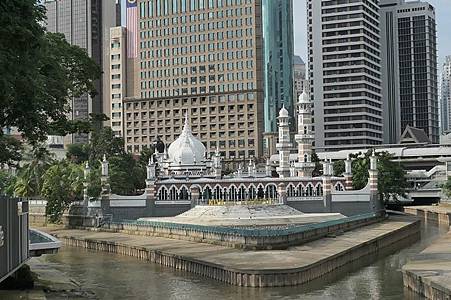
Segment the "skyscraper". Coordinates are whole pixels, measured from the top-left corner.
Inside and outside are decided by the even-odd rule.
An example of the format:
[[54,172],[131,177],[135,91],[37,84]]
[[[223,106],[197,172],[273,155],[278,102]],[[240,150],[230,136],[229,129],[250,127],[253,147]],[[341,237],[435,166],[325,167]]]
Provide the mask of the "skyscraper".
[[380,15],[382,66],[384,121],[384,143],[398,143],[401,135],[407,126],[423,129],[433,143],[437,143],[439,138],[439,123],[437,77],[437,57],[435,12],[433,6],[426,2],[416,1],[407,2],[403,0],[380,0]]
[[[87,119],[90,113],[104,113],[104,101],[109,98],[104,94],[104,89],[108,87],[104,85],[106,80],[109,76],[109,63],[103,64],[104,60],[108,58],[108,53],[109,47],[104,47],[104,41],[109,40],[109,28],[115,26],[119,21],[117,10],[120,8],[119,3],[113,0],[45,0],[44,4],[47,10],[47,30],[51,32],[59,32],[64,34],[67,41],[71,44],[86,49],[87,53],[95,62],[101,66],[103,73],[102,78],[96,82],[96,88],[99,94],[92,99],[87,95],[72,99],[71,104],[72,111],[69,117],[71,119]],[[78,143],[87,142],[87,135],[83,134],[76,134],[66,137],[66,143]]]
[[296,105],[299,97],[303,92],[305,87],[308,85],[306,77],[306,65],[305,63],[300,56],[295,55],[293,59],[293,65],[294,95],[293,100]]
[[[137,154],[160,137],[166,144],[172,142],[180,133],[183,126],[185,113],[189,114],[192,131],[204,142],[209,154],[218,149],[226,159],[234,160],[260,156],[262,152],[263,116],[263,72],[262,68],[263,52],[262,45],[261,0],[160,0],[156,1],[128,0],[127,10],[137,9],[137,26],[127,21],[127,94],[123,101],[124,119],[124,135],[127,151]],[[134,18],[132,11],[127,11],[127,17]],[[137,53],[132,52],[129,46],[136,47]]]
[[451,104],[451,56],[446,56],[445,61],[443,65],[441,79],[441,95],[440,99],[441,113],[441,133],[447,132],[451,130],[450,123],[451,125],[451,116],[450,112]]
[[314,108],[315,144],[317,151],[361,148],[382,143],[382,113],[379,30],[379,0],[307,0],[308,22],[308,64],[311,93]]
[[[277,123],[277,117],[280,109],[284,106],[288,111],[292,132],[294,129],[294,122],[293,79],[293,57],[294,53],[293,18],[293,4],[292,0],[263,0],[263,24],[264,58],[265,94],[264,108],[266,144],[271,143],[275,143],[273,137],[277,135],[278,126]],[[272,150],[274,147],[267,145]]]

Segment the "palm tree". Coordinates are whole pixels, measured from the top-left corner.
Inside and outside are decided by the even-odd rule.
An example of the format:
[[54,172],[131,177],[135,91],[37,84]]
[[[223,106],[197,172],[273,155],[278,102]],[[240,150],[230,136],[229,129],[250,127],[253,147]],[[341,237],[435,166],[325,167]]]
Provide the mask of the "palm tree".
[[42,147],[35,147],[30,152],[25,155],[25,158],[28,158],[29,162],[22,167],[17,178],[17,180],[14,187],[14,191],[17,196],[24,197],[28,197],[39,196],[42,185],[42,177],[46,170],[53,164],[54,160],[53,154],[49,152],[46,148]]

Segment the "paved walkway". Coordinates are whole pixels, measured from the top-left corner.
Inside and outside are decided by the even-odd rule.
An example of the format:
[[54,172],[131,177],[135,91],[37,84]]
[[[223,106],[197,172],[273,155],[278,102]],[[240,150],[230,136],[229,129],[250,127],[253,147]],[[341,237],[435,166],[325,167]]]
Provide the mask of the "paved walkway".
[[155,237],[129,235],[120,233],[96,232],[89,231],[45,228],[40,229],[61,238],[71,238],[79,240],[93,240],[148,249],[150,251],[158,251],[169,255],[186,258],[190,261],[201,262],[208,265],[219,266],[223,269],[254,274],[295,271],[309,267],[322,261],[347,252],[361,245],[383,237],[395,231],[400,230],[413,223],[410,218],[392,218],[391,220],[371,225],[345,233],[335,238],[326,238],[308,243],[304,245],[283,250],[253,251],[244,251],[227,247],[193,242]]
[[[451,231],[447,235],[439,239],[415,257],[403,267],[404,279],[404,284],[409,287],[430,299],[451,299]],[[440,294],[443,296],[438,296]]]

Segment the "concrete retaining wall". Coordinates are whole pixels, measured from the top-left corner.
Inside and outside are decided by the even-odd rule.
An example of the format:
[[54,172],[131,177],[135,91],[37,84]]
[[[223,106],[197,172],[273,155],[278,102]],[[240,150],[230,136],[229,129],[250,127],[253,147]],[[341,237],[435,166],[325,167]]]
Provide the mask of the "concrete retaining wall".
[[226,283],[239,286],[252,287],[264,287],[287,286],[299,285],[320,277],[347,264],[367,256],[372,255],[388,247],[392,247],[398,243],[405,243],[406,240],[416,240],[419,236],[419,222],[413,222],[405,226],[377,237],[337,254],[331,255],[321,261],[313,262],[306,267],[294,269],[260,270],[235,270],[223,265],[217,265],[203,261],[190,259],[192,258],[167,253],[163,250],[154,250],[143,247],[133,246],[117,242],[68,237],[63,236],[59,238],[67,245],[131,256],[144,260],[207,277]]
[[215,227],[182,225],[168,223],[166,227],[162,224],[155,225],[139,224],[129,224],[125,223],[115,224],[110,224],[108,228],[94,229],[103,231],[124,233],[134,235],[161,237],[167,238],[185,240],[220,245],[235,248],[254,250],[287,249],[288,247],[302,244],[319,239],[328,235],[344,232],[379,222],[385,219],[385,216],[370,216],[357,219],[346,220],[346,219],[329,222],[315,224],[310,229],[308,225],[298,227],[307,229],[294,233],[285,233],[282,228],[277,234],[259,235],[246,234],[218,232]]
[[451,213],[447,210],[440,210],[440,207],[434,206],[428,207],[405,207],[403,211],[409,214],[414,215],[419,217],[425,222],[442,226],[451,227]]

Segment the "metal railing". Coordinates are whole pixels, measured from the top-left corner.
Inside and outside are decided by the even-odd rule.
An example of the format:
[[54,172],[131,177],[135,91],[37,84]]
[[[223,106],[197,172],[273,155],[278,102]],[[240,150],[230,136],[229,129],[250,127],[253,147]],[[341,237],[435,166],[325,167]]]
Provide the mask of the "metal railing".
[[11,198],[4,196],[0,196],[0,282],[14,272],[28,260],[29,256],[29,236],[28,201],[16,198]]
[[126,220],[119,222],[110,222],[114,225],[125,226],[149,227],[170,230],[184,230],[201,232],[209,234],[219,234],[240,236],[247,237],[262,237],[283,236],[297,234],[317,229],[354,222],[363,221],[378,217],[379,215],[375,213],[368,213],[340,219],[327,221],[319,223],[315,223],[303,225],[285,225],[277,227],[272,226],[264,227],[260,226],[252,228],[248,227],[244,228],[240,227],[228,227],[212,226],[188,224],[171,223],[154,221]]

